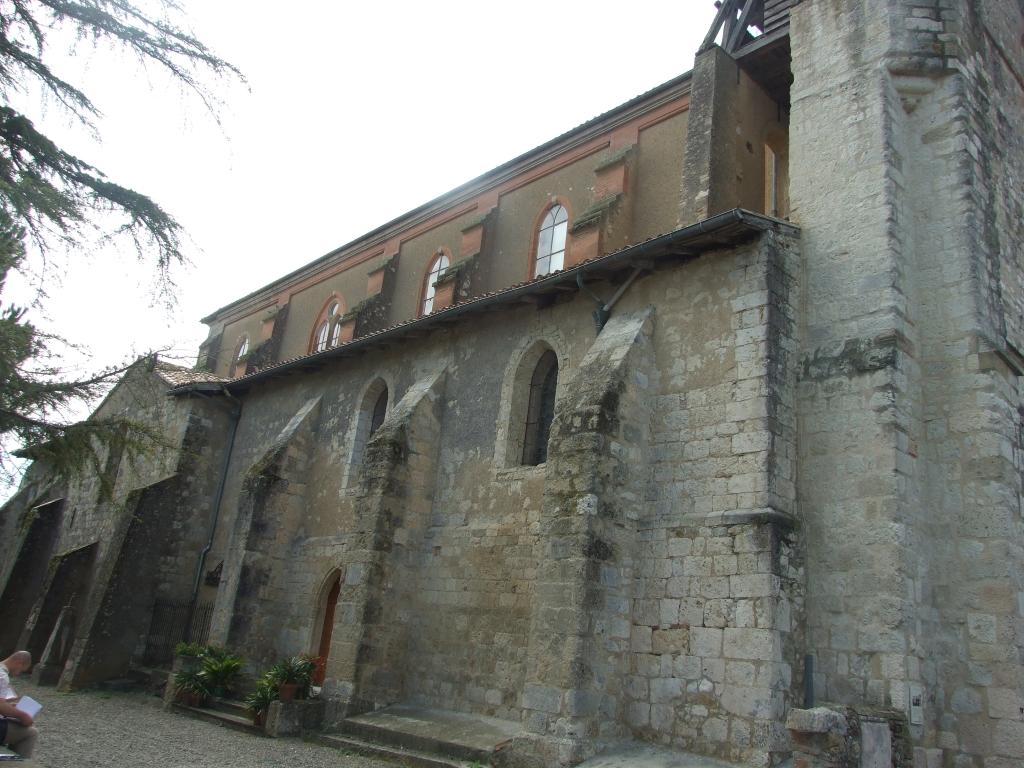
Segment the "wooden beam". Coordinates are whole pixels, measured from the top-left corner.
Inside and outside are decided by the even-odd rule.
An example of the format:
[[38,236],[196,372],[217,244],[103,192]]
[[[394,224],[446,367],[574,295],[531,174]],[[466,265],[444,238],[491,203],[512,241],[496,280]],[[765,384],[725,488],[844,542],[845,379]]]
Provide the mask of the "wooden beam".
[[706,37],[697,52],[699,52],[711,47],[714,43],[714,40],[726,19],[735,14],[736,6],[738,0],[723,0],[719,7],[718,12]]
[[746,32],[749,22],[750,14],[756,4],[764,1],[762,0],[746,0],[738,21],[734,25],[727,41],[723,40],[725,44],[723,47],[730,54],[735,52],[742,37]]

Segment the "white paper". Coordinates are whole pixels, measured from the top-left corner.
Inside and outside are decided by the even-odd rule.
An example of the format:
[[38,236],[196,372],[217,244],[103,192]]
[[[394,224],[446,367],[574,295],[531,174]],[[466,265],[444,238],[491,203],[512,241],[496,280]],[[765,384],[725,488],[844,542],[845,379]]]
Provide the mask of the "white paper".
[[23,695],[19,700],[15,706],[19,710],[27,714],[34,719],[43,706],[40,703],[29,696]]

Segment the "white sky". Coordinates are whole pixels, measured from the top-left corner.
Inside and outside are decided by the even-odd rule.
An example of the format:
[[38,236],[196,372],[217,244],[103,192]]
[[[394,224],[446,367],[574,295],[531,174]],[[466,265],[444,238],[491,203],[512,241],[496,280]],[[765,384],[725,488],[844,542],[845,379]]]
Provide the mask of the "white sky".
[[[190,365],[206,331],[199,318],[402,213],[687,70],[715,12],[712,0],[636,1],[629,3],[519,1],[506,6],[450,0],[432,3],[229,0],[183,0],[187,26],[215,52],[242,69],[249,87],[225,84],[215,88],[223,103],[219,127],[197,99],[171,85],[151,67],[143,70],[126,57],[86,44],[66,59],[55,46],[52,63],[58,74],[81,86],[102,111],[99,144],[51,107],[36,122],[45,132],[116,181],[151,196],[183,224],[190,238],[191,267],[174,270],[179,305],[171,312],[149,305],[152,272],[137,264],[130,245],[94,255],[68,254],[60,286],[51,279],[43,311],[33,310],[33,319],[90,350],[69,362],[86,369],[112,364],[153,348],[168,348]],[[7,299],[27,294],[12,281]]]

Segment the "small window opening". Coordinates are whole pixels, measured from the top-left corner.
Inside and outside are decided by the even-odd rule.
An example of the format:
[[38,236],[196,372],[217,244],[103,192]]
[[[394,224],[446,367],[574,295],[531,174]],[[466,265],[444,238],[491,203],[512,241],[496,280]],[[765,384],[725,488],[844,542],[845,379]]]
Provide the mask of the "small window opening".
[[522,460],[522,464],[534,466],[546,462],[549,436],[554,413],[558,369],[557,358],[553,351],[548,350],[540,358],[531,379]]
[[778,192],[779,178],[779,167],[778,156],[770,146],[766,144],[764,148],[765,152],[765,211],[769,216],[779,217],[779,196]]

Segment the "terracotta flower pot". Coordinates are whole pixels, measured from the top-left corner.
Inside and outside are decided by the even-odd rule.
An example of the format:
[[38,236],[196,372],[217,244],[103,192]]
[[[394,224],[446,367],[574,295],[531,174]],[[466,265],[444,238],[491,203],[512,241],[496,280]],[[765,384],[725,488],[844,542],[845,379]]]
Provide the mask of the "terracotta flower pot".
[[284,702],[289,702],[294,700],[299,685],[295,683],[279,683],[278,695],[280,700]]

